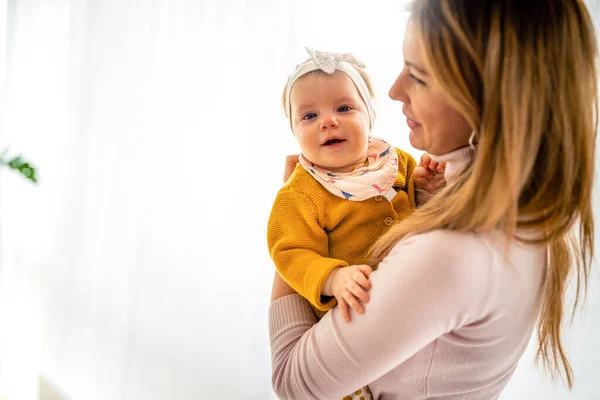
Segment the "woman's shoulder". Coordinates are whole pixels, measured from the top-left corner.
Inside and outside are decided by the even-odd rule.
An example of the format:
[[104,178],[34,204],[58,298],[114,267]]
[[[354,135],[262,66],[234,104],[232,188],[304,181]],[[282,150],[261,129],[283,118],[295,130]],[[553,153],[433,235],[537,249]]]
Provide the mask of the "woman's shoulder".
[[390,279],[394,275],[414,274],[441,285],[451,285],[456,292],[466,291],[474,295],[488,296],[504,284],[522,285],[528,279],[537,282],[543,274],[546,254],[544,247],[522,243],[514,239],[510,239],[504,232],[494,231],[485,233],[467,232],[445,229],[408,236],[396,244],[385,259],[379,265],[378,269],[387,269]]
[[448,260],[459,259],[463,259],[469,256],[476,256],[486,258],[491,256],[490,249],[490,235],[468,231],[460,231],[448,229],[440,229],[418,234],[411,234],[404,238],[394,248],[390,254],[403,249],[408,248],[428,250],[428,257]]
[[495,277],[498,265],[498,258],[495,251],[497,238],[488,234],[443,229],[431,231],[425,233],[410,235],[396,244],[382,263],[387,265],[410,264],[424,274],[432,274],[437,279],[448,280],[460,285],[476,281],[480,283],[487,281],[491,286]]
[[495,300],[490,294],[496,292],[500,282],[500,275],[497,260],[489,245],[486,234],[448,230],[436,230],[425,233],[412,235],[400,241],[381,262],[372,277],[373,287],[377,286],[386,302],[408,302],[421,305],[433,318],[438,318],[439,322],[446,332],[477,320],[488,314]]

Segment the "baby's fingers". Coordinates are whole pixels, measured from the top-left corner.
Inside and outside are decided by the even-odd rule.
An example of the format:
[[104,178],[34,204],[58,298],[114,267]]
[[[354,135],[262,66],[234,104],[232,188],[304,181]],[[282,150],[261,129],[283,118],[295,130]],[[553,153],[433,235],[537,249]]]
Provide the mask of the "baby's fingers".
[[[362,314],[365,312],[364,308],[358,300],[352,293],[348,291],[344,294],[344,299],[348,305],[349,306],[360,314]],[[348,315],[348,323],[350,319]]]
[[431,156],[427,153],[425,153],[421,156],[419,165],[425,167],[425,168],[429,168],[429,165],[431,161]]
[[344,298],[340,298],[339,300],[338,298],[338,308],[339,308],[343,318],[345,322],[350,322],[349,308],[347,303]]
[[369,301],[370,297],[366,290],[364,289],[355,282],[350,280],[347,284],[347,288],[350,293],[356,298],[365,303]]
[[362,264],[364,265],[357,265],[357,268],[368,278],[373,271],[372,267],[371,267],[368,265]]
[[359,270],[360,271],[355,271],[352,275],[352,277],[353,281],[357,283],[362,289],[369,290],[371,289],[371,283],[367,276]]

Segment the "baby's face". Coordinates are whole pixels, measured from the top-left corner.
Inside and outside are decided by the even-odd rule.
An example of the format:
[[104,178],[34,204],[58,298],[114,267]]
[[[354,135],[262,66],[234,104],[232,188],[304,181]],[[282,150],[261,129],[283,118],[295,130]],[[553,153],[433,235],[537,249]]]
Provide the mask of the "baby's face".
[[351,79],[344,72],[336,71],[331,75],[321,72],[306,75],[297,80],[292,88],[290,95],[292,127],[303,154],[306,158],[318,166],[336,172],[350,172],[353,168],[363,166],[366,160],[369,132],[369,116],[365,105]]

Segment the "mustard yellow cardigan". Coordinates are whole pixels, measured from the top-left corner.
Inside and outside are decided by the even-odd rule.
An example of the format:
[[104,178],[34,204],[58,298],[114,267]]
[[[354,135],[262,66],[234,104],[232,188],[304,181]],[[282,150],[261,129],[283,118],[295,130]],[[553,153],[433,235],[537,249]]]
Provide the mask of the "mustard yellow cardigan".
[[312,304],[319,317],[336,304],[333,297],[321,297],[323,285],[334,268],[365,263],[367,253],[371,245],[396,222],[408,216],[415,208],[415,198],[414,183],[412,177],[416,162],[412,156],[397,148],[399,169],[394,187],[398,192],[391,202],[381,195],[361,202],[347,200],[330,193],[299,164],[292,175],[278,193],[273,205],[267,228],[267,240],[270,254],[280,274],[287,283]]

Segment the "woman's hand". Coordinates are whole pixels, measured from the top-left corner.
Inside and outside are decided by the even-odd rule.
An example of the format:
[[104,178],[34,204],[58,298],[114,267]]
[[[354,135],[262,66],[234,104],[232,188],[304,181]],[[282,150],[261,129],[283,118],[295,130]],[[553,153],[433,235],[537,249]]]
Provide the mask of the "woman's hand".
[[287,284],[280,275],[276,269],[273,283],[271,301],[272,302],[278,299],[287,295],[298,294],[292,287]]
[[296,165],[299,161],[299,156],[300,155],[297,154],[293,155],[289,155],[286,157],[286,161],[284,171],[283,179],[284,183],[286,182],[293,172],[296,166]]

